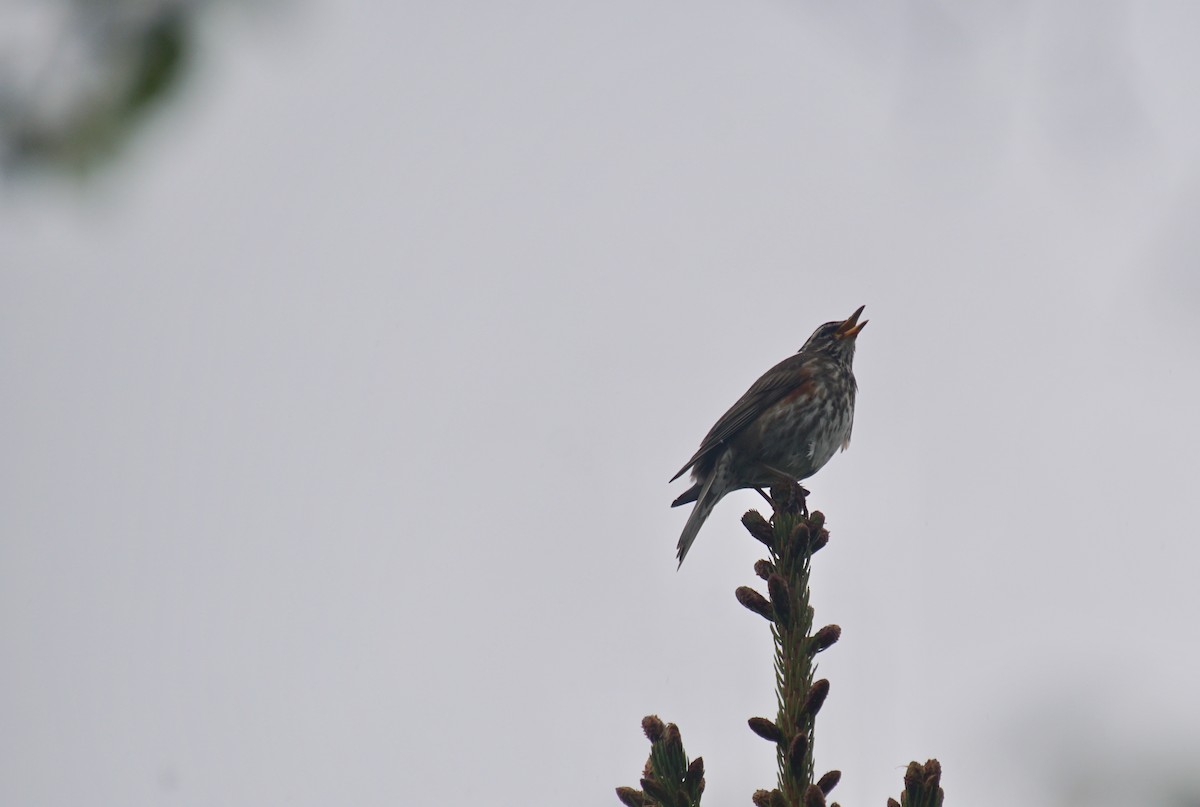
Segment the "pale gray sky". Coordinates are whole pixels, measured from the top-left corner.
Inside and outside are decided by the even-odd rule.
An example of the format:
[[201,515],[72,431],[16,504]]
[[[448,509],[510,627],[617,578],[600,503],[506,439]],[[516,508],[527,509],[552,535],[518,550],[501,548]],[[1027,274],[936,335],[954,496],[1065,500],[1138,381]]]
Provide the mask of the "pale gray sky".
[[793,352],[817,325],[868,305],[856,362],[860,391],[853,445],[808,484],[833,533],[812,579],[817,621],[841,624],[844,639],[820,661],[833,688],[816,732],[818,766],[842,769],[841,804],[883,804],[911,759],[941,758],[949,806],[1165,804],[1171,791],[1200,799],[1195,496],[1200,477],[1200,96],[1199,7],[1184,3],[793,3],[315,3],[256,16],[219,5],[208,19],[187,91],[90,185],[24,177],[0,191],[0,804],[17,806],[152,805],[617,804],[612,788],[636,782],[647,748],[637,722],[652,711],[680,724],[688,751],[708,764],[707,804],[741,803],[774,780],[774,754],[744,726],[748,716],[774,713],[769,633],[732,598],[759,554],[737,521],[758,495],[735,493],[719,505],[678,574],[672,551],[687,513],[667,506],[683,487],[666,483],[715,420],[765,368]]

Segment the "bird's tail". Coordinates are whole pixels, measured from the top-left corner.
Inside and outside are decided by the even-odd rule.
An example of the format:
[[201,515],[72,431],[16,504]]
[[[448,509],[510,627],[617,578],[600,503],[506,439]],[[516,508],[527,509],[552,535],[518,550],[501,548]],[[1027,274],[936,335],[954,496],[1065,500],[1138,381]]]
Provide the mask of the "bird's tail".
[[[714,470],[702,484],[694,487],[699,488],[699,493],[695,497],[696,503],[686,523],[677,545],[677,555],[680,566],[699,532],[715,505],[728,492],[723,481],[723,476],[719,468]],[[675,502],[679,504],[684,502]]]
[[672,508],[681,506],[688,503],[696,501],[703,486],[699,483],[692,485],[690,488],[674,500],[671,504]]

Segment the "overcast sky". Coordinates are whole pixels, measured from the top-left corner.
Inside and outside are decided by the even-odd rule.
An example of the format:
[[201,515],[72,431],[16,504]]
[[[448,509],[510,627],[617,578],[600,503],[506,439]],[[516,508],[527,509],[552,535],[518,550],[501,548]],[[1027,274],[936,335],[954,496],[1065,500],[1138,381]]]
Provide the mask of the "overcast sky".
[[715,420],[765,369],[795,351],[816,326],[867,305],[855,366],[860,388],[853,443],[808,484],[833,533],[811,580],[817,624],[840,623],[844,639],[819,662],[833,689],[817,727],[817,767],[844,771],[834,796],[844,805],[878,805],[898,793],[908,760],[941,759],[949,807],[1200,804],[1197,496],[1200,412],[1200,6],[1102,1],[1046,3],[614,3],[316,3],[251,15],[220,6],[207,18],[186,90],[92,183],[24,177],[0,189],[0,804],[16,806],[617,804],[613,787],[636,784],[648,747],[637,724],[649,712],[680,724],[688,753],[706,758],[709,804],[741,804],[775,779],[773,750],[744,726],[748,716],[774,714],[769,631],[733,599],[760,553],[737,521],[758,495],[732,494],[716,508],[679,573],[673,549],[688,512],[667,507],[685,483],[666,484]]

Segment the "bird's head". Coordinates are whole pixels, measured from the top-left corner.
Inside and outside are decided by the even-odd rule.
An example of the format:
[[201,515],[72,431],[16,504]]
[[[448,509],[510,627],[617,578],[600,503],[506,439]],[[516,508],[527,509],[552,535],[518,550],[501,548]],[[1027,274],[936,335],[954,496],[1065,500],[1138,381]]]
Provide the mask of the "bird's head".
[[867,324],[867,320],[858,321],[865,307],[861,305],[850,317],[844,320],[825,323],[816,329],[800,350],[800,352],[811,352],[825,354],[848,363],[852,360],[857,336]]

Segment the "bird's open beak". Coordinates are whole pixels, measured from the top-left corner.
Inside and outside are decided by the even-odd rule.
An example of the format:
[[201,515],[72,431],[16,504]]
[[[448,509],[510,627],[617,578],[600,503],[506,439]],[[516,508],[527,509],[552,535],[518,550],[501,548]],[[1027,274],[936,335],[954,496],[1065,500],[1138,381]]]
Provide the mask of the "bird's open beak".
[[844,321],[835,333],[836,337],[840,339],[855,338],[858,334],[867,324],[868,320],[864,320],[859,324],[858,319],[865,308],[865,305],[859,307],[848,319]]

